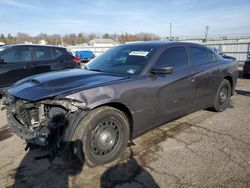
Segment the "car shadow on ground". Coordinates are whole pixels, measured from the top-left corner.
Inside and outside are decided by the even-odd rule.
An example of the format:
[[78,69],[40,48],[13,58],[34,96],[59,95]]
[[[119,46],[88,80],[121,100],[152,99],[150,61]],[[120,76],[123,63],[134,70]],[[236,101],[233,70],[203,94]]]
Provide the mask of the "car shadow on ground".
[[[29,150],[19,165],[19,167],[9,172],[8,176],[14,179],[14,184],[12,187],[22,188],[35,187],[44,188],[51,187],[55,187],[66,188],[70,187],[70,176],[75,176],[79,174],[83,171],[83,166],[76,160],[63,160],[63,156],[55,157],[48,152],[37,149]],[[100,187],[102,188],[117,187],[122,188],[128,187],[135,188],[133,187],[157,188],[159,187],[155,181],[150,173],[138,164],[137,160],[134,158],[132,150],[130,146],[130,154],[126,157],[125,162],[112,166],[106,169],[104,173],[100,174]]]
[[137,160],[134,158],[132,149],[130,146],[130,155],[126,162],[119,164],[113,166],[107,169],[102,175],[100,181],[100,187],[103,188],[114,188],[112,187],[127,188],[129,187],[134,188],[140,187],[149,188],[159,188],[159,186],[155,181],[151,174],[146,170],[138,164]]
[[18,168],[12,170],[9,175],[14,179],[14,183],[13,187],[21,188],[34,187],[45,188],[49,187],[53,187],[68,188],[69,186],[69,176],[73,176],[79,174],[82,170],[83,166],[76,160],[66,160],[61,156],[56,157],[52,155],[47,151],[43,151],[40,149],[32,149],[34,150],[29,150],[21,162]]

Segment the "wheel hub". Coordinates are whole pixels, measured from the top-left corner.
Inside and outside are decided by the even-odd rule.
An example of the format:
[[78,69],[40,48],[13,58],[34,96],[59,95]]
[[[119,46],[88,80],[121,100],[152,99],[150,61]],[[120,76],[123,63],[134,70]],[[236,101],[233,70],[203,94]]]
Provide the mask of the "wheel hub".
[[115,137],[111,131],[109,130],[105,130],[101,132],[98,139],[98,145],[100,148],[105,150],[111,148],[115,141]]
[[220,92],[219,95],[219,102],[220,104],[224,104],[226,102],[227,98],[227,88],[223,88]]
[[119,122],[113,119],[109,118],[98,123],[98,124],[92,132],[91,137],[91,139],[90,148],[94,155],[100,156],[104,156],[107,155],[114,150],[114,149],[117,145],[119,139],[121,139],[120,135],[122,130]]

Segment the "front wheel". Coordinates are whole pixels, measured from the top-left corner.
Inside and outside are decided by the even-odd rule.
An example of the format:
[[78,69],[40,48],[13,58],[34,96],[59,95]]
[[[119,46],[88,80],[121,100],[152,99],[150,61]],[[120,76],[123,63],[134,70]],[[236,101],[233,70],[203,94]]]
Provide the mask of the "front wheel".
[[228,80],[224,79],[221,83],[217,91],[215,99],[214,98],[213,109],[214,111],[221,112],[225,110],[229,105],[231,94],[231,90],[232,90],[230,82]]
[[74,133],[77,145],[75,149],[76,149],[77,156],[81,162],[86,162],[90,166],[94,166],[104,164],[114,160],[120,156],[120,154],[124,152],[127,146],[129,139],[130,132],[129,127],[129,123],[128,119],[125,114],[118,109],[106,106],[102,106],[93,110],[83,119]]

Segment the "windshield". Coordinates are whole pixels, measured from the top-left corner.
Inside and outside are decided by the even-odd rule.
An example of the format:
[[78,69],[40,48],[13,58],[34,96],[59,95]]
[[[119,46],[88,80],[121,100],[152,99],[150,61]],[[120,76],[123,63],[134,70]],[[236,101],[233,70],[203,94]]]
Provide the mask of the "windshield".
[[138,45],[138,46],[134,45],[130,45],[132,46],[120,46],[109,49],[109,50],[100,56],[93,60],[88,63],[85,67],[85,69],[109,73],[121,74],[136,75],[140,74],[146,65],[147,65],[149,57],[150,57],[154,50],[154,48],[147,46]]

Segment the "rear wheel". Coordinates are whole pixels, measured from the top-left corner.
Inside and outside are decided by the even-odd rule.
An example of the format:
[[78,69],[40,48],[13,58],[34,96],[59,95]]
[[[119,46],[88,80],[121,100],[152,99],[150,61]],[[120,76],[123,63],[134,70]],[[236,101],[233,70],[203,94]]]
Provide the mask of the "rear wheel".
[[231,94],[231,88],[232,90],[230,82],[228,80],[224,79],[221,83],[216,94],[216,96],[214,100],[213,109],[215,111],[220,112],[225,110],[229,105]]
[[129,138],[129,123],[127,118],[125,114],[117,109],[108,106],[104,106],[93,110],[82,120],[78,127],[75,131],[74,136],[77,144],[75,148],[76,150],[77,156],[81,162],[87,162],[88,166],[92,166],[104,164],[114,160],[119,157],[122,152],[126,149]]

